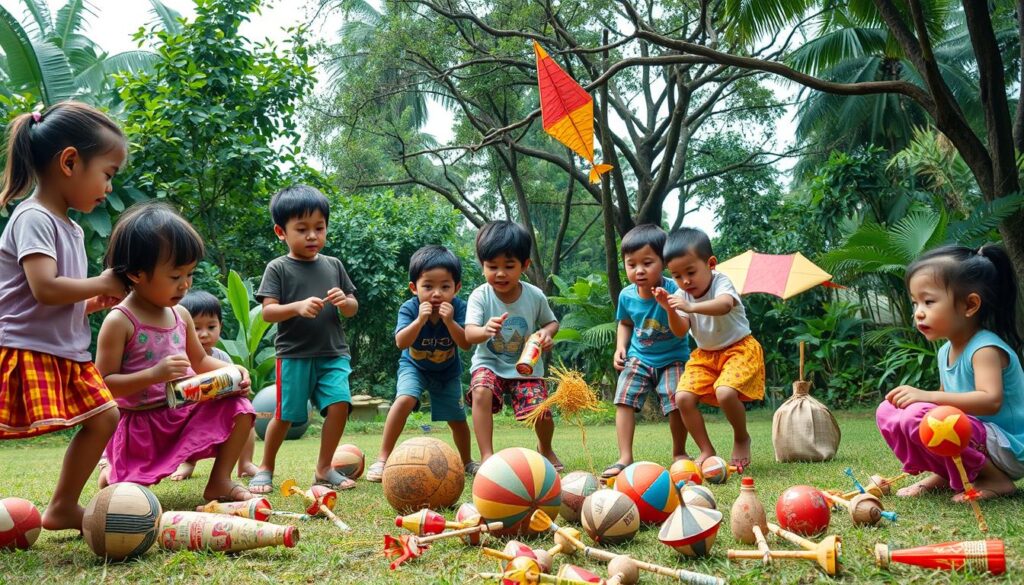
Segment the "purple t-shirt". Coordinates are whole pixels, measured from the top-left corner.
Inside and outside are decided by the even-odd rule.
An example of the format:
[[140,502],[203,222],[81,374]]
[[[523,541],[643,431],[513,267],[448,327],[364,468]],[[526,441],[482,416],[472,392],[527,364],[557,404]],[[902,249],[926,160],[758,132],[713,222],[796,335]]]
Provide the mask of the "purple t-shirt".
[[87,263],[83,231],[75,222],[57,216],[43,207],[33,196],[16,206],[0,238],[0,346],[41,352],[80,362],[92,361],[88,350],[91,339],[91,332],[85,312],[85,301],[64,305],[42,305],[33,296],[21,264],[25,257],[34,254],[43,254],[56,260],[58,276],[80,279],[87,277]]

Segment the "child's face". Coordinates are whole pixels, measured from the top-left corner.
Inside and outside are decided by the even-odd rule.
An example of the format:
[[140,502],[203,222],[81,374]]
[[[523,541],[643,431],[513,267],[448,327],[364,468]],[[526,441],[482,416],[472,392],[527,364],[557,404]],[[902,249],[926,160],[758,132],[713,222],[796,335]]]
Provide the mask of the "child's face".
[[664,268],[662,260],[650,245],[646,245],[639,250],[624,254],[623,261],[629,281],[644,291],[648,291],[653,287],[660,285]]
[[211,354],[213,349],[220,337],[222,326],[221,320],[217,315],[211,314],[201,314],[193,317],[195,328],[202,346],[207,354]]
[[117,141],[116,145],[107,151],[93,156],[87,161],[77,155],[63,162],[72,166],[64,172],[70,174],[69,178],[74,179],[73,184],[69,184],[70,192],[65,197],[68,206],[83,213],[89,213],[105,201],[107,194],[112,191],[112,179],[124,162],[127,154],[125,144],[121,141]]
[[152,274],[142,273],[138,275],[128,275],[133,282],[133,292],[137,294],[154,305],[164,307],[172,307],[178,304],[188,291],[192,284],[193,274],[197,263],[175,266],[172,261],[168,260],[157,264]]
[[704,296],[710,288],[712,277],[712,271],[717,263],[716,257],[712,256],[706,261],[699,258],[695,252],[691,250],[684,255],[673,258],[667,264],[668,271],[679,288],[696,298]]
[[482,262],[483,273],[487,282],[497,293],[511,293],[519,284],[521,273],[529,266],[530,260],[523,262],[516,258],[505,254],[501,254],[495,257]]
[[957,303],[951,291],[939,281],[931,270],[923,269],[913,275],[908,283],[914,313],[913,314],[916,327],[929,341],[948,338],[965,328],[968,324],[971,316],[976,315],[980,300],[976,294],[969,295],[966,303]]
[[284,228],[275,225],[274,230],[280,241],[285,242],[288,247],[290,257],[302,260],[313,260],[325,245],[326,241],[327,220],[320,211],[316,210],[306,216],[292,218],[288,220]]
[[410,289],[417,297],[420,303],[429,302],[433,305],[435,314],[440,305],[446,302],[450,303],[461,288],[461,283],[456,283],[450,271],[441,267],[423,271],[415,282],[410,282]]

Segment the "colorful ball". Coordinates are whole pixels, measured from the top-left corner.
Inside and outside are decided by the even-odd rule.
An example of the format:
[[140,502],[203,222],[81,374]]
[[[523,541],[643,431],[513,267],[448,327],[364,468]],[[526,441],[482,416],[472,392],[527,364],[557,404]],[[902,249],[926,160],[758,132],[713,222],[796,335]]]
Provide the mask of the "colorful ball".
[[701,469],[693,460],[687,459],[680,459],[672,464],[669,470],[671,480],[674,485],[678,485],[687,483],[702,484],[703,480]]
[[357,479],[362,475],[365,464],[365,455],[356,445],[350,444],[342,444],[335,451],[332,458],[332,467],[339,473],[353,480]]
[[683,501],[686,505],[701,507],[712,509],[717,509],[717,503],[715,498],[710,489],[702,485],[689,484],[684,486],[681,490]]
[[585,498],[581,511],[581,522],[585,532],[596,542],[600,544],[614,544],[623,542],[633,538],[639,529],[640,523],[640,516],[636,505],[629,497],[615,490],[599,490]]
[[583,471],[576,471],[568,474],[561,480],[562,496],[559,514],[566,520],[572,522],[579,522],[581,508],[586,497],[598,490],[599,482],[593,474]]
[[502,534],[532,533],[529,527],[530,516],[539,509],[554,518],[559,511],[561,502],[561,482],[552,464],[544,457],[535,451],[523,448],[507,448],[493,455],[482,464],[473,482],[473,502],[486,522],[500,521],[505,525]]
[[648,523],[661,523],[673,512],[678,505],[678,497],[670,478],[668,470],[660,465],[650,462],[636,462],[626,467],[616,476],[615,489],[630,498],[637,506],[641,522]]
[[41,515],[35,506],[27,500],[15,497],[0,499],[0,549],[29,549],[37,539],[41,530]]
[[968,445],[972,435],[972,430],[970,422],[966,414],[956,407],[943,405],[936,407],[929,411],[922,420],[919,427],[919,435],[922,442],[928,450],[942,457],[951,457],[958,456]]
[[125,482],[113,484],[101,490],[89,502],[83,517],[83,537],[93,552],[99,556],[114,561],[125,560],[145,553],[155,542],[162,510],[160,503],[150,490],[137,484]]
[[[455,521],[466,524],[478,524],[480,521],[480,515],[474,504],[470,502],[464,502],[457,510],[455,517]],[[477,532],[466,536],[461,537],[464,543],[474,546],[479,546],[482,539],[482,533]]]
[[811,486],[803,485],[798,485],[786,489],[780,496],[776,505],[776,516],[781,527],[804,536],[813,536],[825,531],[829,526],[831,514],[829,503],[819,490]]
[[724,459],[718,456],[710,456],[704,460],[701,466],[701,471],[704,479],[708,482],[714,484],[723,484],[727,482],[730,473],[728,465]]
[[464,469],[459,455],[452,447],[437,439],[426,437],[418,437],[403,442],[389,456],[382,475],[382,488],[389,503],[399,514],[406,514],[425,508],[436,510],[451,507],[457,502],[463,491],[465,482]]

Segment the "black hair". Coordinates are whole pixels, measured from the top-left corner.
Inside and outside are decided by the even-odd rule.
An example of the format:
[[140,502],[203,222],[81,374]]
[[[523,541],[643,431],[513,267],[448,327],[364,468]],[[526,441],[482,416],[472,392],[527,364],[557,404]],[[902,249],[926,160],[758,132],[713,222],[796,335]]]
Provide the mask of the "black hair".
[[409,276],[410,282],[416,282],[424,272],[437,268],[442,268],[448,271],[456,284],[461,284],[461,262],[453,253],[444,246],[436,245],[429,245],[421,248],[414,253],[410,259],[409,268]]
[[25,113],[14,118],[8,128],[7,160],[0,192],[0,208],[6,206],[10,201],[21,197],[29,191],[50,162],[67,147],[74,147],[86,163],[93,156],[108,151],[119,143],[124,145],[125,139],[123,132],[114,121],[98,109],[80,102],[67,101],[52,105],[41,113]]
[[104,259],[105,266],[112,269],[129,287],[132,283],[126,275],[140,273],[151,274],[159,262],[170,260],[176,267],[200,261],[205,253],[204,243],[197,231],[168,204],[157,201],[135,204],[123,213],[112,231]]
[[927,252],[908,266],[905,277],[907,285],[915,274],[923,270],[931,270],[937,281],[951,291],[955,302],[964,302],[971,293],[977,293],[982,300],[978,315],[981,326],[994,332],[1020,355],[1022,347],[1022,337],[1018,323],[1018,285],[1013,266],[1004,248],[999,245],[987,244],[978,249],[955,245],[946,245]]
[[710,239],[706,233],[700,229],[683,227],[672,231],[667,235],[663,256],[666,263],[678,257],[684,256],[693,251],[700,260],[707,261],[714,255]]
[[621,243],[621,252],[623,259],[626,254],[631,254],[637,252],[646,246],[650,246],[656,255],[664,262],[663,252],[666,241],[667,233],[660,227],[653,224],[641,224],[628,231],[623,237]]
[[300,184],[284,188],[273,196],[270,202],[270,212],[274,224],[284,229],[288,221],[295,218],[303,218],[317,211],[321,212],[326,222],[329,222],[330,209],[328,200],[324,194],[314,187]]
[[530,235],[522,225],[508,220],[500,220],[487,223],[479,231],[476,238],[476,253],[480,262],[491,260],[503,254],[514,258],[525,264],[530,258],[532,246],[532,240]]
[[179,304],[185,308],[193,318],[201,316],[213,316],[217,317],[218,321],[223,322],[223,314],[221,302],[217,297],[207,291],[199,290],[190,290],[182,299]]

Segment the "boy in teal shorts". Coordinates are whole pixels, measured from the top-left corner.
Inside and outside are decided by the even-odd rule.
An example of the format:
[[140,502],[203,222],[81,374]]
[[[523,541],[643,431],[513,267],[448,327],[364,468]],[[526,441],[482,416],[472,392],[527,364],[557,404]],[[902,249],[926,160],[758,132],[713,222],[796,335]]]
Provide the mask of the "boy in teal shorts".
[[273,475],[277,453],[291,424],[305,422],[308,415],[306,404],[310,401],[324,418],[314,483],[329,486],[334,490],[355,488],[355,483],[332,468],[331,459],[343,433],[351,405],[349,378],[351,371],[349,349],[344,336],[342,317],[351,318],[358,311],[358,302],[353,295],[355,288],[340,260],[320,253],[325,245],[330,203],[323,194],[309,186],[300,185],[284,189],[273,197],[270,204],[275,234],[288,248],[288,254],[268,263],[256,297],[263,305],[263,318],[268,322],[279,324],[275,344],[277,355],[277,405],[266,431],[262,465],[249,483],[249,490],[256,495],[273,491]]
[[455,255],[443,246],[432,245],[421,248],[410,258],[409,275],[409,289],[415,296],[404,303],[399,310],[395,332],[395,343],[402,351],[397,373],[396,399],[389,411],[385,424],[382,444],[376,462],[367,470],[367,481],[380,482],[386,461],[394,447],[411,411],[418,408],[424,391],[429,391],[431,402],[431,420],[446,421],[451,429],[455,444],[467,469],[471,467],[470,434],[462,399],[461,366],[458,349],[468,350],[470,346],[465,337],[464,327],[467,303],[456,296],[461,288],[461,263]]

